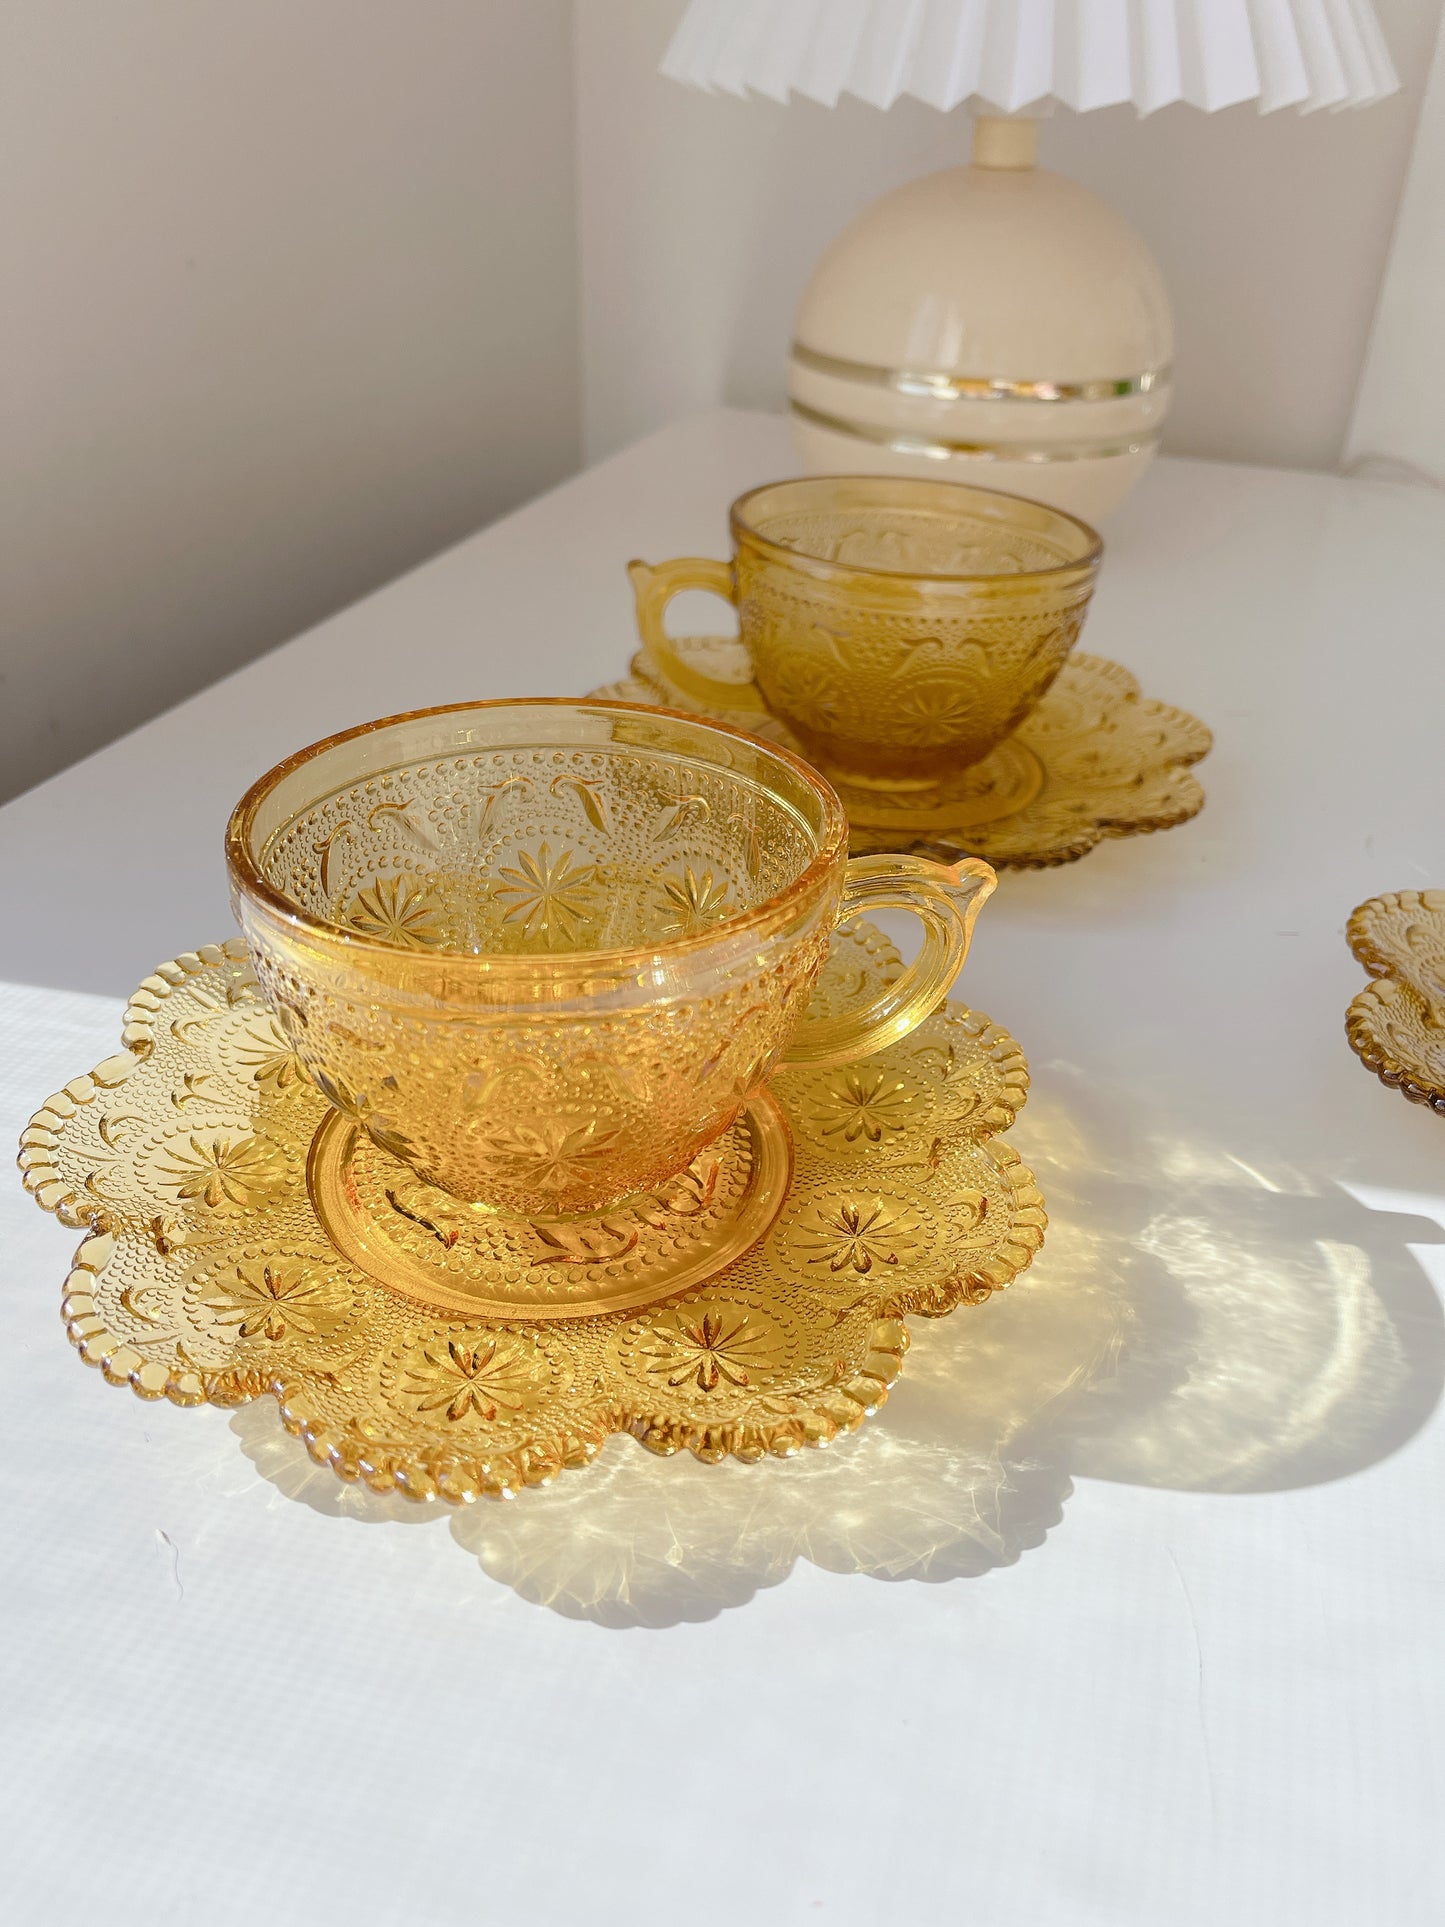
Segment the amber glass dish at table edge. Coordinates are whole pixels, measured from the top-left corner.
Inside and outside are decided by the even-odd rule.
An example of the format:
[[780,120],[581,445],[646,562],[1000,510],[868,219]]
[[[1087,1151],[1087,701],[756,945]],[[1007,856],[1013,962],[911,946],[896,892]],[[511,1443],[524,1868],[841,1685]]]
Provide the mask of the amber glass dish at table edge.
[[[308,1076],[383,1149],[450,1194],[533,1219],[592,1215],[673,1177],[728,1128],[780,1063],[842,1064],[904,1037],[940,1002],[963,963],[977,911],[995,883],[987,864],[877,855],[847,860],[845,815],[830,785],[798,757],[722,725],[654,708],[584,700],[534,699],[448,706],[381,720],[308,747],[263,776],[235,809],[226,838],[233,904],[264,992]],[[887,906],[911,909],[925,926],[919,958],[861,1009],[808,1018],[805,1006],[839,920]]]

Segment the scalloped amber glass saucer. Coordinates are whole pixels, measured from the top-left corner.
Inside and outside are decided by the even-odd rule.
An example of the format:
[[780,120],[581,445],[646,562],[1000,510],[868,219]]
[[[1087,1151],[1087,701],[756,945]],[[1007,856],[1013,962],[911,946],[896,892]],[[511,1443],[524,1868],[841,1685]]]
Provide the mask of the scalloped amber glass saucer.
[[[22,1137],[25,1186],[65,1223],[89,1229],[65,1288],[64,1313],[73,1343],[111,1381],[178,1404],[236,1404],[269,1391],[315,1458],[347,1478],[425,1498],[509,1493],[591,1460],[612,1433],[626,1431],[660,1454],[686,1448],[704,1460],[785,1455],[854,1429],[884,1401],[908,1345],[903,1318],[980,1302],[1024,1270],[1042,1241],[1046,1215],[1031,1174],[1002,1139],[1027,1094],[1027,1066],[1011,1036],[976,1013],[946,1004],[901,1044],[841,1069],[788,1071],[675,1183],[600,1219],[545,1226],[507,1218],[436,1192],[359,1135],[307,1082],[259,994],[242,946],[234,941],[179,957],[146,980],[127,1009],[122,1051],[48,1099]],[[861,924],[837,937],[816,999],[839,1011],[900,971],[898,954],[876,929]]]
[[[1213,745],[1209,729],[1189,713],[1141,696],[1137,681],[1122,665],[1076,652],[1016,734],[949,785],[902,794],[839,788],[850,822],[853,853],[902,849],[951,861],[963,853],[983,857],[997,867],[1041,868],[1081,858],[1104,839],[1167,829],[1189,820],[1204,806],[1204,791],[1190,769]],[[590,694],[692,710],[697,706],[666,682],[644,649],[633,658],[630,677]],[[683,646],[713,676],[741,675],[740,645],[725,638],[699,636]],[[719,719],[795,750],[799,747],[782,723],[754,712],[716,712]]]
[[1445,889],[1387,894],[1366,901],[1353,912],[1346,930],[1351,950],[1375,980],[1353,998],[1345,1020],[1348,1041],[1362,1060],[1386,1085],[1445,1115]]

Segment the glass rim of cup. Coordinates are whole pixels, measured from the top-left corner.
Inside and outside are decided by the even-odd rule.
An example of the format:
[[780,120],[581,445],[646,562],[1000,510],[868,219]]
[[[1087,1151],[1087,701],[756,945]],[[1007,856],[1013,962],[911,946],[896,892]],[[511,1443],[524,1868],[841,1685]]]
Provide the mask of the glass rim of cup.
[[[225,834],[226,869],[234,889],[301,932],[353,954],[383,956],[453,971],[471,966],[490,978],[534,979],[538,975],[630,976],[659,956],[683,957],[785,924],[793,906],[818,887],[828,872],[848,857],[848,824],[843,805],[831,783],[799,754],[724,723],[673,708],[586,697],[505,697],[429,706],[385,716],[324,737],[292,753],[254,780],[231,812]],[[685,724],[691,732],[742,741],[766,760],[788,767],[819,800],[822,814],[815,853],[798,875],[759,903],[695,932],[642,945],[608,950],[562,949],[540,953],[476,952],[442,945],[420,949],[316,915],[266,877],[253,850],[251,833],[264,802],[284,780],[333,749],[386,729],[439,717],[508,709],[545,708],[611,712]]]
[[[1021,586],[1097,569],[1105,547],[1101,534],[1081,518],[1044,501],[978,485],[940,478],[852,472],[785,477],[753,486],[734,500],[729,511],[729,526],[736,542],[744,539],[779,560],[810,572],[824,571],[852,576],[877,576],[932,583],[961,585],[1002,583]],[[764,495],[786,488],[804,488],[855,482],[878,488],[922,489],[989,498],[996,502],[1019,504],[1076,527],[1086,540],[1079,556],[1044,568],[1014,571],[933,572],[830,560],[777,541],[747,518],[749,509]]]

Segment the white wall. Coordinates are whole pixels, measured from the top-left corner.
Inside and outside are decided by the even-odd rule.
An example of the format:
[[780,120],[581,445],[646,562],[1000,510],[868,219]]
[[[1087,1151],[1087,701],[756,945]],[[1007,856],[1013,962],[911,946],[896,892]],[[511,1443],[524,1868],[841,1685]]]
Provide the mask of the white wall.
[[[916,174],[967,159],[967,121],[905,100],[885,115],[848,98],[836,109],[705,96],[659,78],[655,67],[682,11],[682,0],[577,0],[578,139],[582,273],[585,448],[592,459],[674,415],[719,402],[781,406],[784,357],[799,294],[822,245],[874,196]],[[1181,106],[1139,124],[1130,109],[1054,118],[1043,132],[1043,159],[1102,192],[1139,226],[1160,258],[1178,314],[1177,395],[1166,443],[1176,451],[1245,461],[1327,467],[1338,462],[1361,365],[1440,7],[1439,0],[1377,0],[1377,10],[1406,85],[1403,95],[1357,114],[1261,117],[1250,107],[1210,117]]]
[[1442,21],[1363,375],[1345,449],[1350,471],[1427,480],[1445,488],[1445,385],[1439,374],[1445,339],[1445,25]]
[[[34,782],[562,476],[577,460],[577,249],[581,260],[587,452],[595,457],[676,415],[723,401],[776,406],[795,300],[824,241],[879,191],[964,154],[966,124],[907,102],[889,113],[708,99],[661,80],[655,70],[683,0],[575,0],[576,155],[570,0],[0,0],[0,492],[0,797]],[[1045,130],[1046,157],[1104,191],[1139,222],[1160,255],[1180,309],[1179,394],[1169,439],[1177,450],[1323,466],[1339,458],[1441,0],[1377,0],[1407,94],[1361,115],[1296,117],[1061,115]]]
[[24,787],[550,483],[576,464],[577,421],[573,117],[569,0],[0,0],[5,291],[0,307],[4,556],[0,649],[0,796]]

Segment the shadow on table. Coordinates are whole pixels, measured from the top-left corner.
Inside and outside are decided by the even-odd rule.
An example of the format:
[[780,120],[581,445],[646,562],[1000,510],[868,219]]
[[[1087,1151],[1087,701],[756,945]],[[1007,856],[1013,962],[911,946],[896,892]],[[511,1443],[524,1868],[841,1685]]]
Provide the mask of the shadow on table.
[[[663,1466],[627,1439],[613,1439],[594,1466],[504,1506],[484,1501],[448,1517],[452,1534],[488,1574],[536,1605],[608,1626],[658,1626],[708,1618],[783,1580],[799,1558],[836,1572],[930,1583],[973,1577],[1016,1561],[1060,1523],[1076,1474],[1149,1487],[1252,1493],[1318,1484],[1362,1469],[1400,1447],[1429,1417],[1445,1379],[1445,1329],[1439,1299],[1409,1245],[1445,1242],[1440,1224],[1368,1206],[1323,1175],[1245,1161],[1206,1134],[1171,1139],[1117,1094],[1100,1098],[1068,1066],[1052,1065],[1012,1139],[1038,1172],[1051,1213],[1047,1246],[1030,1273],[1003,1297],[936,1322],[916,1321],[906,1370],[885,1410],[854,1438],[788,1463],[705,1467],[685,1458]],[[280,1430],[269,1399],[238,1413],[232,1423],[257,1470],[281,1492],[331,1516],[421,1523],[437,1514],[341,1485]]]

